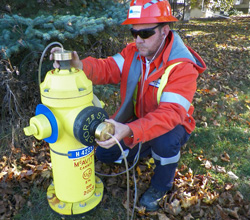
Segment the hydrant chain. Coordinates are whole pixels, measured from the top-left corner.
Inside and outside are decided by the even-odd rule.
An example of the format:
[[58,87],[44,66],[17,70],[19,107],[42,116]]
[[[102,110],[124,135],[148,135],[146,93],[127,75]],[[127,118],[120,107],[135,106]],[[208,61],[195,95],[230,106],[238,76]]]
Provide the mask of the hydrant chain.
[[61,156],[65,156],[69,157],[72,155],[70,154],[61,153],[52,149],[50,145],[49,147],[52,152]]

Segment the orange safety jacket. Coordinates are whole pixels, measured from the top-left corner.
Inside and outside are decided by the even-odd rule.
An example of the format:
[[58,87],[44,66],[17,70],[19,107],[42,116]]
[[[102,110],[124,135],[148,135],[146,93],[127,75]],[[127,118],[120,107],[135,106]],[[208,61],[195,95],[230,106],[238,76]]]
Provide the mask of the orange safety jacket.
[[[148,76],[142,85],[141,78],[141,73],[144,78],[145,72],[145,58],[139,56],[135,43],[130,43],[121,52],[111,57],[104,59],[98,59],[90,57],[82,60],[83,66],[83,70],[89,79],[95,84],[120,84],[121,105],[113,117],[117,121],[127,124],[133,132],[133,136],[124,139],[125,143],[131,148],[140,142],[145,142],[155,138],[168,132],[174,128],[179,124],[183,125],[189,134],[195,129],[195,122],[192,116],[194,108],[191,104],[196,90],[196,82],[198,75],[206,69],[206,65],[200,56],[193,50],[184,44],[179,35],[174,31],[170,31],[164,48],[161,54],[150,64],[150,68]],[[161,78],[164,74],[166,69],[172,64],[176,64],[169,72],[167,83],[163,88],[160,95],[160,99],[157,103],[157,92],[160,85]],[[135,107],[133,101],[133,95],[136,98]],[[138,119],[130,121],[135,115]]]

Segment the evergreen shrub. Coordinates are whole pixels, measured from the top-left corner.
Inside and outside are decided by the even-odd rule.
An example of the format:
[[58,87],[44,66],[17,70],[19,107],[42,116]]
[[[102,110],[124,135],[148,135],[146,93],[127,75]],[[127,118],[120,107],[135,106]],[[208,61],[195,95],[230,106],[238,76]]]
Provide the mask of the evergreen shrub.
[[104,30],[112,36],[112,27],[119,25],[126,17],[126,8],[123,4],[114,1],[98,0],[88,2],[84,1],[76,1],[83,3],[79,10],[81,13],[78,15],[73,14],[70,10],[72,6],[72,11],[75,12],[75,5],[71,4],[67,9],[67,14],[58,14],[57,9],[54,10],[55,13],[49,13],[45,11],[44,14],[33,18],[25,17],[18,14],[8,13],[3,13],[0,22],[0,47],[4,49],[6,54],[9,58],[14,54],[18,54],[27,49],[29,52],[34,51],[42,51],[49,42],[58,41],[63,44],[69,40],[80,38],[82,38],[85,46],[91,46],[90,43],[91,43],[90,39],[95,38]]
[[[123,47],[127,40],[128,26],[121,26],[120,23],[126,18],[128,5],[122,1],[98,0],[52,0],[48,1],[42,0],[7,0],[1,1],[0,22],[0,77],[2,81],[0,93],[0,101],[2,104],[0,108],[0,115],[2,127],[0,127],[0,139],[5,136],[7,141],[13,140],[13,134],[20,134],[22,138],[18,137],[18,144],[25,145],[21,140],[27,140],[23,135],[22,129],[28,123],[28,119],[33,116],[36,105],[40,103],[39,90],[37,83],[36,84],[39,60],[44,49],[49,43],[57,41],[61,43],[66,50],[76,50],[81,58],[89,56],[101,58],[113,55],[120,51]],[[118,86],[106,85],[94,87],[94,93],[101,99],[107,103],[103,98],[110,97],[112,94],[119,99]],[[47,71],[53,68],[52,63],[48,58],[49,52],[48,51],[43,62],[42,70],[42,74],[45,75]],[[109,108],[113,110],[112,104],[109,104]]]

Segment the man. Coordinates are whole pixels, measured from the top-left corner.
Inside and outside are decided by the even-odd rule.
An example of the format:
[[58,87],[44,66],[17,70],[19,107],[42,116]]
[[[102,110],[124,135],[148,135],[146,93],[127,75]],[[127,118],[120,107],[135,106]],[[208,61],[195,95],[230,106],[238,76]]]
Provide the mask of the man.
[[[156,211],[159,207],[158,202],[172,186],[175,173],[180,156],[180,152],[181,146],[185,144],[195,127],[195,122],[192,116],[194,108],[191,104],[196,90],[196,81],[199,74],[203,72],[206,68],[205,64],[198,54],[184,44],[177,33],[170,30],[168,23],[178,21],[172,15],[170,6],[167,0],[132,0],[128,13],[127,18],[122,24],[125,25],[132,25],[131,32],[134,38],[134,42],[128,45],[117,55],[103,59],[97,59],[90,57],[80,60],[76,52],[74,52],[71,65],[77,68],[83,69],[88,78],[92,80],[94,84],[121,83],[120,91],[121,97],[121,106],[109,122],[115,124],[115,132],[114,136],[120,141],[127,155],[127,160],[132,162],[137,152],[140,141],[142,145],[140,156],[152,155],[156,165],[149,189],[143,194],[139,201],[140,205],[145,206],[147,211]],[[106,163],[114,162],[122,159],[121,152],[114,139],[112,138],[106,141],[98,142],[96,153],[97,158]],[[58,63],[54,63],[54,67],[58,68]],[[56,51],[53,48],[51,52]]]

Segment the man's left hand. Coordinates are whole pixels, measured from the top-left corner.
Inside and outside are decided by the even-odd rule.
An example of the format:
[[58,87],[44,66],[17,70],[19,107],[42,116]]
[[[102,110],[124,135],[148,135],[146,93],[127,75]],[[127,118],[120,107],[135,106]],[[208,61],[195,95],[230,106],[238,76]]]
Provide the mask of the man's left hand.
[[[133,134],[131,129],[130,129],[128,125],[117,122],[115,120],[111,119],[106,119],[105,121],[114,125],[115,127],[115,132],[113,136],[120,142],[124,137],[128,137],[132,135]],[[96,140],[96,143],[100,146],[104,148],[108,149],[115,145],[117,143],[115,139],[111,137],[110,139],[104,141],[100,141]]]

